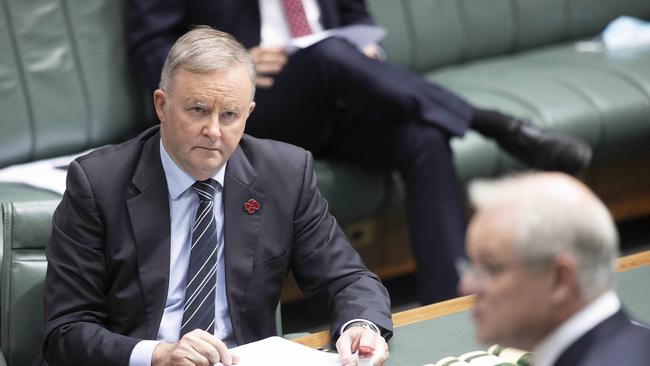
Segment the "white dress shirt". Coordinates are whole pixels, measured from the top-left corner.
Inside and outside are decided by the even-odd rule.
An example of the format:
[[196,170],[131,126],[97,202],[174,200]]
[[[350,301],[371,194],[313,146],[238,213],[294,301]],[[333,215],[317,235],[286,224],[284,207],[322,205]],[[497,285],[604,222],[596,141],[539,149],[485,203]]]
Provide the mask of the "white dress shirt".
[[[144,340],[138,343],[132,351],[129,366],[150,366],[153,351],[157,344],[163,341],[168,342],[175,342],[179,340],[184,304],[187,272],[189,263],[191,240],[191,229],[199,203],[199,198],[191,187],[196,180],[183,171],[173,160],[166,151],[161,140],[160,145],[160,154],[169,192],[170,224],[171,222],[169,284],[165,306],[156,340]],[[218,245],[214,335],[229,347],[236,345],[229,315],[225,288],[224,273],[224,260],[223,249],[224,245],[223,224],[224,220],[223,188],[226,165],[213,176],[218,183],[213,205],[217,228]]]
[[[281,46],[287,45],[292,38],[282,7],[281,0],[259,0],[259,5],[261,25],[261,40],[260,44],[262,47]],[[321,32],[324,28],[320,20],[320,10],[316,0],[302,0],[308,23],[313,33]]]
[[610,290],[597,298],[572,316],[541,341],[537,347],[533,350],[534,354],[534,362],[535,366],[550,366],[554,364],[562,353],[577,340],[589,331],[621,309],[621,303],[614,291]]

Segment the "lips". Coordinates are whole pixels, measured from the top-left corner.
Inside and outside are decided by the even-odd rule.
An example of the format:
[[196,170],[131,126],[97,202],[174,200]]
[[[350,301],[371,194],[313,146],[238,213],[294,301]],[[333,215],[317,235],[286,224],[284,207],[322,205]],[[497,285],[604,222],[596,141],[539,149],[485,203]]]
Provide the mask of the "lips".
[[196,148],[202,149],[204,150],[215,151],[219,151],[219,149],[218,148],[208,147],[197,146]]

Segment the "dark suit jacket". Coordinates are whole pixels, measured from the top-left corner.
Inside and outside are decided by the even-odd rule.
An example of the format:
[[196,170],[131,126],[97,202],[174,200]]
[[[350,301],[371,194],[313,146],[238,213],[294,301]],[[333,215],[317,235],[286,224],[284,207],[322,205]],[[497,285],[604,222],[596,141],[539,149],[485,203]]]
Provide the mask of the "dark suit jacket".
[[630,319],[625,312],[621,310],[601,323],[581,337],[564,352],[556,362],[554,366],[612,366],[616,365],[635,366],[645,366],[650,365],[650,329],[644,326],[632,323]]
[[[131,63],[134,67],[137,76],[152,90],[157,88],[163,63],[172,44],[193,25],[208,25],[231,34],[248,49],[260,44],[260,17],[258,0],[131,0],[129,7],[129,38]],[[323,27],[330,28],[353,24],[369,24],[373,21],[368,14],[363,0],[318,0]]]
[[[43,355],[50,365],[126,365],[133,347],[141,339],[155,339],[167,296],[170,254],[170,219],[167,184],[160,160],[158,127],[154,127],[126,143],[101,149],[73,161],[68,172],[67,190],[54,215],[52,236],[47,248],[48,267],[44,291],[45,323],[43,333]],[[368,272],[331,215],[317,188],[310,153],[287,144],[245,136],[227,164],[224,186],[225,277],[228,303],[236,341],[241,344],[274,335],[274,313],[284,279],[291,268],[303,291],[310,295],[323,290],[330,298],[331,328],[333,335],[345,321],[355,318],[370,319],[390,334],[391,326],[388,294],[376,276]],[[251,198],[257,200],[262,207],[253,214],[248,214],[242,205]]]

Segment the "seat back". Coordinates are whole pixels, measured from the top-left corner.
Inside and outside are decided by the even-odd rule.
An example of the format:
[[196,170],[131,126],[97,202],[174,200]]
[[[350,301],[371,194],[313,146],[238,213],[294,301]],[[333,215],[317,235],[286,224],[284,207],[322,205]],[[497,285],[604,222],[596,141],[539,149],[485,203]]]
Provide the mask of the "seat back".
[[441,0],[370,0],[367,5],[377,22],[389,31],[384,44],[390,59],[418,71],[424,72],[447,65],[513,53],[531,48],[593,36],[602,31],[610,21],[621,15],[650,19],[650,1],[645,0]]
[[0,102],[0,167],[7,165],[80,152],[85,149],[119,141],[142,122],[144,96],[135,83],[128,67],[126,47],[126,0],[41,0],[37,1],[5,0],[0,8]]
[[3,250],[0,283],[1,288],[0,321],[0,346],[8,364],[14,366],[31,365],[40,347],[40,336],[43,320],[42,293],[46,270],[45,248],[50,236],[52,224],[52,215],[59,201],[43,201],[24,203],[3,203],[1,207],[2,241]]

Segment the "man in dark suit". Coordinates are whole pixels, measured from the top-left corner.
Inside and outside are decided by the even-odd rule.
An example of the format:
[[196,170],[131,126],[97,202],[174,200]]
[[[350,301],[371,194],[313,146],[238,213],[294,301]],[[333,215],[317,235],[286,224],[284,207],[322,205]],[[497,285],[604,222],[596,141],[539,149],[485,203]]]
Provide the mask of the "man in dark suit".
[[365,46],[361,51],[346,41],[332,37],[288,56],[283,47],[292,37],[331,28],[357,24],[372,24],[362,0],[215,0],[211,1],[183,0],[135,0],[130,3],[130,38],[132,62],[137,74],[150,89],[157,88],[163,60],[172,42],[193,25],[206,24],[232,34],[249,49],[258,71],[256,100],[257,106],[247,125],[247,134],[284,141],[306,148],[317,156],[352,161],[374,169],[399,170],[405,182],[411,241],[417,266],[418,295],[422,304],[455,297],[458,279],[453,266],[454,260],[463,255],[465,218],[462,191],[452,161],[449,138],[463,134],[470,127],[498,141],[504,148],[533,167],[577,172],[588,163],[591,152],[588,146],[575,140],[547,133],[513,118],[494,111],[475,109],[459,97],[398,66],[378,61],[381,49],[376,43]]
[[615,225],[604,204],[580,181],[560,173],[537,173],[508,178],[492,182],[479,182],[470,184],[470,198],[476,210],[468,229],[467,251],[472,264],[462,266],[461,292],[477,295],[473,313],[477,337],[482,343],[503,345],[533,351],[535,366],[597,366],[618,365],[641,366],[650,364],[650,328],[629,318],[613,289],[613,271],[618,252],[618,238]]
[[298,147],[243,135],[246,121],[255,104],[253,100],[255,71],[247,51],[229,35],[206,27],[193,30],[178,40],[166,60],[161,88],[154,92],[155,107],[162,124],[123,144],[103,148],[76,160],[70,165],[66,192],[54,215],[52,236],[47,248],[48,268],[44,291],[45,323],[43,333],[42,359],[35,364],[66,365],[205,365],[220,362],[229,365],[238,361],[228,347],[275,335],[274,316],[284,278],[291,269],[304,293],[326,293],[331,309],[331,332],[344,363],[354,364],[358,353],[380,366],[388,356],[385,338],[392,334],[388,294],[375,275],[368,272],[331,215],[316,186],[311,154]]

